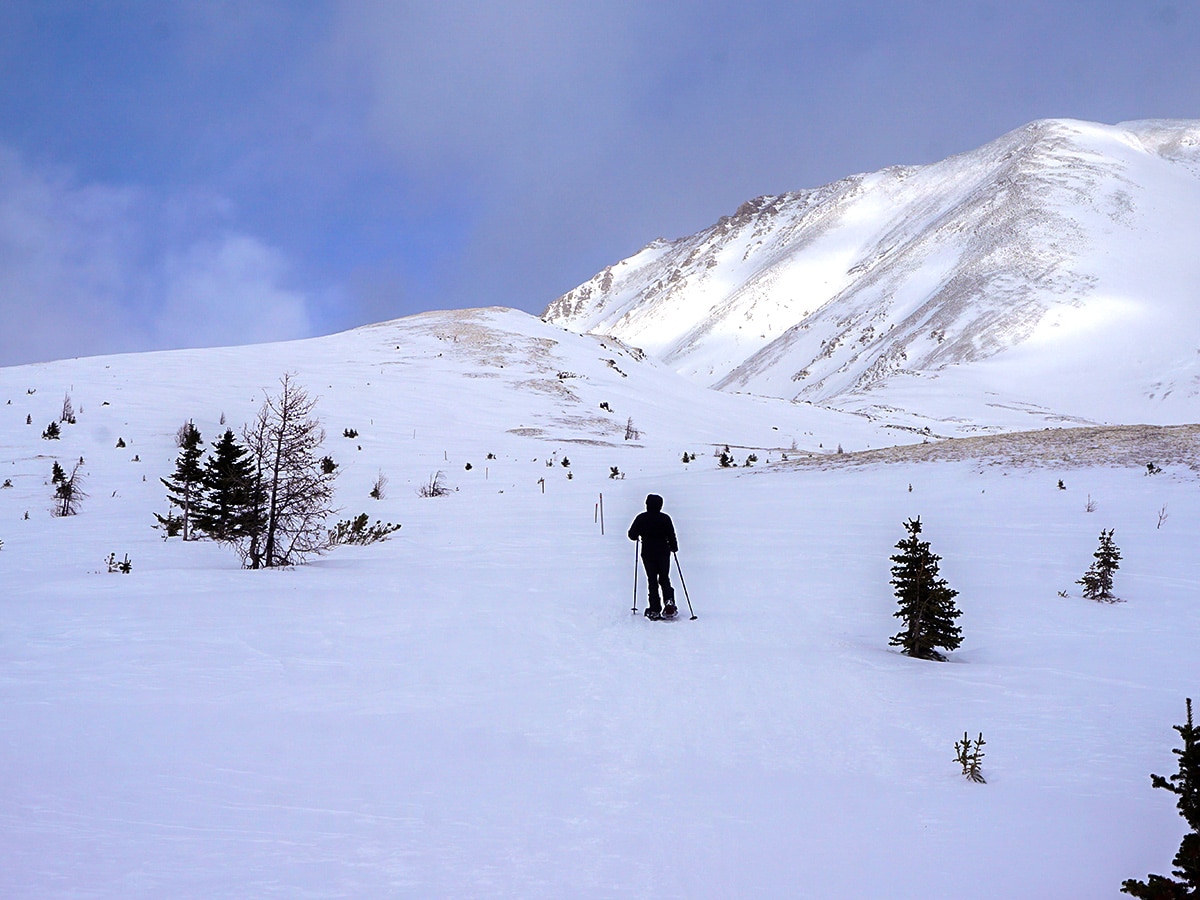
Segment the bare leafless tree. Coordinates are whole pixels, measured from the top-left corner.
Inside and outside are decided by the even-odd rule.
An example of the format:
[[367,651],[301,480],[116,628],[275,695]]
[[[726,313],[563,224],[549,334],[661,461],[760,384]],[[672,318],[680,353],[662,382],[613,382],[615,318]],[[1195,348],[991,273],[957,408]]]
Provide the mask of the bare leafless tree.
[[334,473],[323,471],[319,450],[326,434],[313,413],[317,401],[294,381],[290,373],[280,379],[279,393],[267,396],[254,422],[243,430],[243,437],[254,459],[258,485],[255,502],[259,508],[256,523],[238,545],[245,564],[252,568],[284,566],[299,563],[308,555],[323,552],[329,545],[325,521],[332,511]]

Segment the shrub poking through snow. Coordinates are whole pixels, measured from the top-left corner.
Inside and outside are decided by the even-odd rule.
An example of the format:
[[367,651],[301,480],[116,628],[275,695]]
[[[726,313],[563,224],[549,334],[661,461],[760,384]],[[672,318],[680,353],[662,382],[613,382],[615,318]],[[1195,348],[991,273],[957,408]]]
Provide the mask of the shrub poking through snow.
[[971,741],[965,731],[962,741],[955,743],[956,761],[962,766],[962,774],[969,780],[976,783],[986,783],[981,771],[981,762],[984,754],[982,749],[985,743],[981,732],[976,740]]
[[183,521],[182,517],[169,510],[165,517],[154,514],[158,522],[153,528],[164,530],[164,540],[173,537],[179,536],[182,530]]
[[446,475],[440,470],[430,477],[429,481],[421,485],[418,491],[418,495],[424,498],[437,497],[445,496],[451,492],[445,484],[444,479]]
[[373,525],[368,524],[369,519],[367,513],[363,513],[353,519],[339,521],[333,529],[328,531],[329,545],[351,544],[366,545],[387,540],[390,535],[401,528],[400,524],[384,523],[377,519]]
[[1152,787],[1170,791],[1178,796],[1177,807],[1191,829],[1183,838],[1173,862],[1173,878],[1150,874],[1147,881],[1129,879],[1123,882],[1121,891],[1143,900],[1168,900],[1200,897],[1200,730],[1194,726],[1191,698],[1186,699],[1186,724],[1173,726],[1182,738],[1184,748],[1171,751],[1179,758],[1178,772],[1168,777],[1151,774]]
[[56,440],[60,439],[61,433],[58,423],[55,421],[51,421],[41,435],[42,438],[48,440]]
[[1082,585],[1084,597],[1098,601],[1109,602],[1118,602],[1118,598],[1113,595],[1113,574],[1119,567],[1120,553],[1113,540],[1113,529],[1101,531],[1098,550],[1093,554],[1094,560],[1088,570],[1077,583]]
[[113,551],[106,560],[108,573],[113,573],[130,574],[132,569],[132,564],[127,553],[122,560],[118,560]]
[[891,557],[893,563],[891,580],[900,608],[893,615],[904,622],[904,628],[889,640],[891,645],[900,647],[903,653],[914,658],[942,661],[946,658],[936,649],[954,650],[961,644],[961,630],[953,621],[962,614],[953,601],[958,592],[950,588],[945,580],[939,576],[939,556],[931,552],[929,542],[920,540],[921,523],[919,518],[903,523],[909,536],[895,544],[900,553]]

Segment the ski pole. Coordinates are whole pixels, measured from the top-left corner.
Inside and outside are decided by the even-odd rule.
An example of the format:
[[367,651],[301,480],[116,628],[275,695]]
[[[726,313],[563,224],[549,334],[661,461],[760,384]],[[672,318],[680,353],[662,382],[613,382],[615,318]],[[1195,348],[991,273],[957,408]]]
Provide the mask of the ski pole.
[[689,608],[689,612],[691,613],[690,620],[696,620],[697,618],[693,610],[692,606],[681,567],[678,560],[677,553],[673,553],[673,554],[681,582]]
[[638,560],[640,544],[640,536],[635,543],[635,575],[633,591],[633,601],[632,612],[637,613],[637,602],[636,604],[637,594],[638,568]]

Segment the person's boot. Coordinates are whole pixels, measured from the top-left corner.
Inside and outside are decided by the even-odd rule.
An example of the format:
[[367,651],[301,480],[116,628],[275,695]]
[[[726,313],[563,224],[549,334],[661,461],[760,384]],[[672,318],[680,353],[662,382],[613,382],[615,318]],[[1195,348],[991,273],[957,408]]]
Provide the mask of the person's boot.
[[644,614],[647,619],[654,620],[658,620],[662,618],[660,611],[649,607],[647,607]]
[[677,608],[673,598],[667,601],[661,613],[661,618],[674,618],[677,614]]

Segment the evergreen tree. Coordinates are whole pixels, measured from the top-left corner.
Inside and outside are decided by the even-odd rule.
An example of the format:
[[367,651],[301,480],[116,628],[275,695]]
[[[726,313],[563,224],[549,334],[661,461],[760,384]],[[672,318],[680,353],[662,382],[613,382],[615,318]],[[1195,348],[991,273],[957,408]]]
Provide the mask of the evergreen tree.
[[52,472],[52,482],[55,486],[55,505],[53,511],[54,516],[63,517],[78,514],[80,502],[88,496],[82,490],[83,475],[79,471],[83,463],[82,457],[68,477],[57,461],[53,463]]
[[1101,532],[1098,550],[1093,554],[1095,559],[1089,569],[1077,583],[1083,586],[1083,594],[1086,598],[1100,601],[1115,602],[1119,599],[1112,594],[1113,582],[1113,574],[1119,567],[1120,553],[1113,541],[1113,529]]
[[932,553],[928,542],[920,540],[921,524],[919,518],[903,523],[909,537],[898,542],[896,546],[900,553],[890,558],[894,563],[891,582],[900,606],[894,616],[902,620],[905,627],[889,640],[891,645],[901,647],[904,654],[917,658],[942,661],[946,658],[936,648],[955,650],[961,643],[961,630],[953,621],[961,615],[953,600],[957,593],[939,575],[939,556]]
[[259,529],[262,506],[256,470],[247,449],[238,443],[232,430],[227,428],[219,441],[214,442],[212,452],[206,460],[201,477],[201,493],[194,507],[194,527],[220,542],[236,542]]
[[[179,507],[182,520],[181,534],[184,541],[194,539],[193,516],[201,497],[201,481],[202,477],[201,458],[204,452],[199,430],[189,421],[177,433],[177,444],[180,448],[175,471],[170,479],[160,479],[168,491],[168,501],[173,506]],[[170,517],[169,512],[167,517],[156,514],[157,521],[166,526]]]
[[1183,838],[1173,862],[1175,868],[1172,873],[1178,880],[1157,875],[1149,875],[1146,882],[1130,878],[1122,883],[1122,892],[1147,900],[1184,900],[1188,898],[1200,898],[1200,731],[1193,723],[1192,702],[1189,697],[1186,701],[1186,725],[1172,727],[1181,735],[1184,747],[1172,751],[1179,759],[1179,772],[1166,778],[1151,774],[1152,787],[1168,790],[1178,796],[1177,807],[1191,829]]

